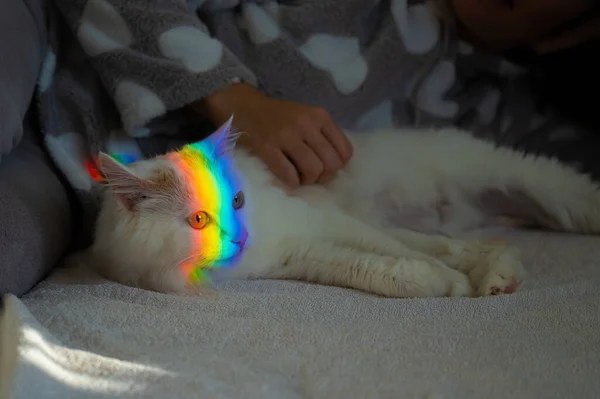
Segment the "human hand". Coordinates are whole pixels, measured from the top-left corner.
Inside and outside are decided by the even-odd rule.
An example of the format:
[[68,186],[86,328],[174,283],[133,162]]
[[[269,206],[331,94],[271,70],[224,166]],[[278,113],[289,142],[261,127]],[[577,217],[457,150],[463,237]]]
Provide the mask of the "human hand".
[[238,143],[246,147],[262,159],[277,177],[292,188],[302,184],[324,183],[330,179],[342,168],[352,155],[352,146],[341,129],[333,121],[325,109],[294,102],[270,98],[248,84],[235,84],[212,95],[203,100],[202,108],[212,122],[217,125],[223,124],[233,113],[235,127],[245,133],[238,138]]
[[548,38],[534,45],[534,49],[539,53],[552,53],[571,48],[589,41],[600,40],[600,15],[597,14],[592,17],[585,20],[580,24],[557,35]]

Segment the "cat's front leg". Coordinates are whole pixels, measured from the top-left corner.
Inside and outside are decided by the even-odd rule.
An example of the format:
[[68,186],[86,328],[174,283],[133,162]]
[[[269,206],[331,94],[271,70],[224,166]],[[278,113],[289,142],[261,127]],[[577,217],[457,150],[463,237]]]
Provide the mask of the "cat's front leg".
[[269,271],[265,278],[306,280],[315,283],[353,288],[389,297],[419,297],[464,296],[471,295],[472,289],[467,276],[446,266],[436,259],[423,255],[415,257],[415,251],[409,251],[399,256],[385,256],[325,241],[315,241],[296,246],[288,255],[282,265]]
[[426,260],[431,257],[459,272],[470,276],[471,282],[480,296],[514,292],[522,283],[525,273],[517,251],[504,246],[490,245],[464,241],[441,236],[432,236],[404,229],[380,230],[362,221],[344,213],[330,215],[331,223],[326,231],[326,237],[330,237],[337,244],[350,246],[365,252],[370,252],[385,256],[402,258],[407,256],[412,259]]
[[515,248],[501,244],[472,242],[449,238],[442,236],[428,235],[404,229],[391,229],[386,232],[413,249],[421,251],[442,261],[447,265],[468,275],[472,283],[476,288],[477,294],[481,296],[515,292],[521,285],[525,276],[525,270],[520,259],[520,252]]
[[442,261],[449,266],[466,274],[467,274],[480,263],[481,251],[475,244],[462,240],[450,238],[445,236],[426,234],[402,228],[390,228],[384,230],[385,233],[401,242],[409,248],[425,253]]
[[[330,241],[342,246],[349,246],[367,252],[388,256],[403,256],[412,251],[411,248],[403,241],[385,231],[380,229],[376,226],[372,225],[350,215],[333,209],[327,217],[328,220],[323,231],[318,233]],[[415,253],[411,255],[416,258],[423,255],[421,249],[417,247]]]

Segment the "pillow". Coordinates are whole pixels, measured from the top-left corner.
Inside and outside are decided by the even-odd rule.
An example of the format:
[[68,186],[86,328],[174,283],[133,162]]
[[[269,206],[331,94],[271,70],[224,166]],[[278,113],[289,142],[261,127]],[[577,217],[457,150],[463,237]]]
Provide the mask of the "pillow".
[[45,53],[47,36],[43,16],[45,1],[37,0],[1,0],[2,4],[0,14],[0,159],[14,148],[21,138],[23,120],[32,98],[34,91],[40,66]]

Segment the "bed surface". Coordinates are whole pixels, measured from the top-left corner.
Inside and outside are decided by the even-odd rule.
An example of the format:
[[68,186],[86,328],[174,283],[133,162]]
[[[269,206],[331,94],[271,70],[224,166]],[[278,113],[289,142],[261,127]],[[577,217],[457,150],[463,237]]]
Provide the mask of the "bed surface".
[[[346,289],[282,281],[231,281],[219,285],[217,294],[200,297],[172,296],[126,287],[74,272],[59,271],[24,298],[6,297],[2,338],[6,346],[11,347],[11,327],[19,342],[12,397],[20,399],[41,398],[334,398],[489,398],[600,398],[600,238],[533,232],[502,233],[502,237],[521,247],[529,274],[525,287],[517,294],[477,299],[386,299]],[[6,362],[2,372],[5,383],[8,376]],[[3,357],[10,360],[10,353],[4,348]],[[498,236],[498,231],[485,234]]]

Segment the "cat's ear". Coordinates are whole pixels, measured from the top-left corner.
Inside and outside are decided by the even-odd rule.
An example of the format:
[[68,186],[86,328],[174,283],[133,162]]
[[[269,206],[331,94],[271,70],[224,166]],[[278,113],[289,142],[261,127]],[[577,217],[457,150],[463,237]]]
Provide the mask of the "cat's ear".
[[139,202],[147,198],[152,191],[154,183],[136,175],[128,168],[117,161],[108,154],[101,152],[98,159],[100,168],[105,177],[108,184],[119,200],[128,210],[132,211]]
[[209,155],[213,157],[218,157],[230,154],[233,150],[239,134],[236,133],[232,125],[233,115],[227,121],[213,133],[205,139],[211,149],[211,153]]

